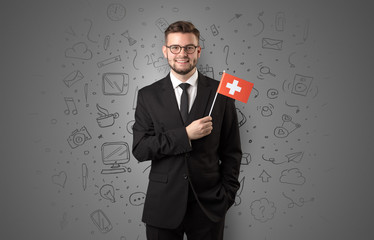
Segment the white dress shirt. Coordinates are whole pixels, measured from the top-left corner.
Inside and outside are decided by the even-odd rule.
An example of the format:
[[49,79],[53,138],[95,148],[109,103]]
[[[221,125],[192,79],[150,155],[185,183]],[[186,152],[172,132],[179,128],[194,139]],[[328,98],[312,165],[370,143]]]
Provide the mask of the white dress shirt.
[[[196,68],[195,73],[184,83],[189,83],[190,85],[191,86],[187,89],[189,98],[189,111],[190,111],[192,107],[197,94],[197,90],[198,80],[197,82],[198,76],[198,72]],[[179,109],[180,109],[180,105],[181,97],[183,91],[179,85],[183,82],[178,79],[174,76],[172,72],[170,72],[170,77],[175,93],[175,94]]]

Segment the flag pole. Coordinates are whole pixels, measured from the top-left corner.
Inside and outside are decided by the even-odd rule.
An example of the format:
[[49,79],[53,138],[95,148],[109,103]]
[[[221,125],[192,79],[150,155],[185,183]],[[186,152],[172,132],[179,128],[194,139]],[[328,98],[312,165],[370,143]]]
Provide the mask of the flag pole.
[[217,97],[218,93],[217,91],[216,93],[212,104],[209,114],[210,117],[212,112],[212,111]]
[[[217,97],[218,93],[218,92],[217,90],[212,104],[211,108],[209,112],[209,115],[207,116],[211,116],[212,111]],[[223,73],[225,73],[225,70],[223,70]],[[221,79],[222,81],[222,78]]]

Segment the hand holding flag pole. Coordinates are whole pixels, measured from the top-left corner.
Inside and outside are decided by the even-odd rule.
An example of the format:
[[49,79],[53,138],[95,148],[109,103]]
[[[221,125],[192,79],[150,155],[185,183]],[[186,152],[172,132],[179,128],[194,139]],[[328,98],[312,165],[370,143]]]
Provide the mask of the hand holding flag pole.
[[238,78],[223,71],[222,77],[213,101],[209,114],[210,117],[218,94],[218,93],[240,101],[246,103],[247,103],[248,100],[252,89],[254,84],[245,80]]

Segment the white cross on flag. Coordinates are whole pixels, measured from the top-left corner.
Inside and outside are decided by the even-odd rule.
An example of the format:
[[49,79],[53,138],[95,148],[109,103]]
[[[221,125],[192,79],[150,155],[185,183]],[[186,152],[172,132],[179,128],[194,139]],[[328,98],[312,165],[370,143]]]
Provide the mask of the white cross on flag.
[[247,103],[248,100],[252,89],[254,84],[245,80],[239,78],[224,72],[221,79],[217,92],[221,94],[240,101],[246,103]]

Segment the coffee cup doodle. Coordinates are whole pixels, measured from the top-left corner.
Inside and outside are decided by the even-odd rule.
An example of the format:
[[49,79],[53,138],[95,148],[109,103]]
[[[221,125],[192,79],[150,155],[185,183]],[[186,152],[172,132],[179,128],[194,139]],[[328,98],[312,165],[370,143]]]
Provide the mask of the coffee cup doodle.
[[108,110],[102,107],[100,107],[97,103],[96,106],[99,112],[98,113],[100,116],[97,118],[96,118],[98,125],[102,128],[112,126],[117,118],[119,117],[119,114],[117,112],[113,114],[110,114]]

